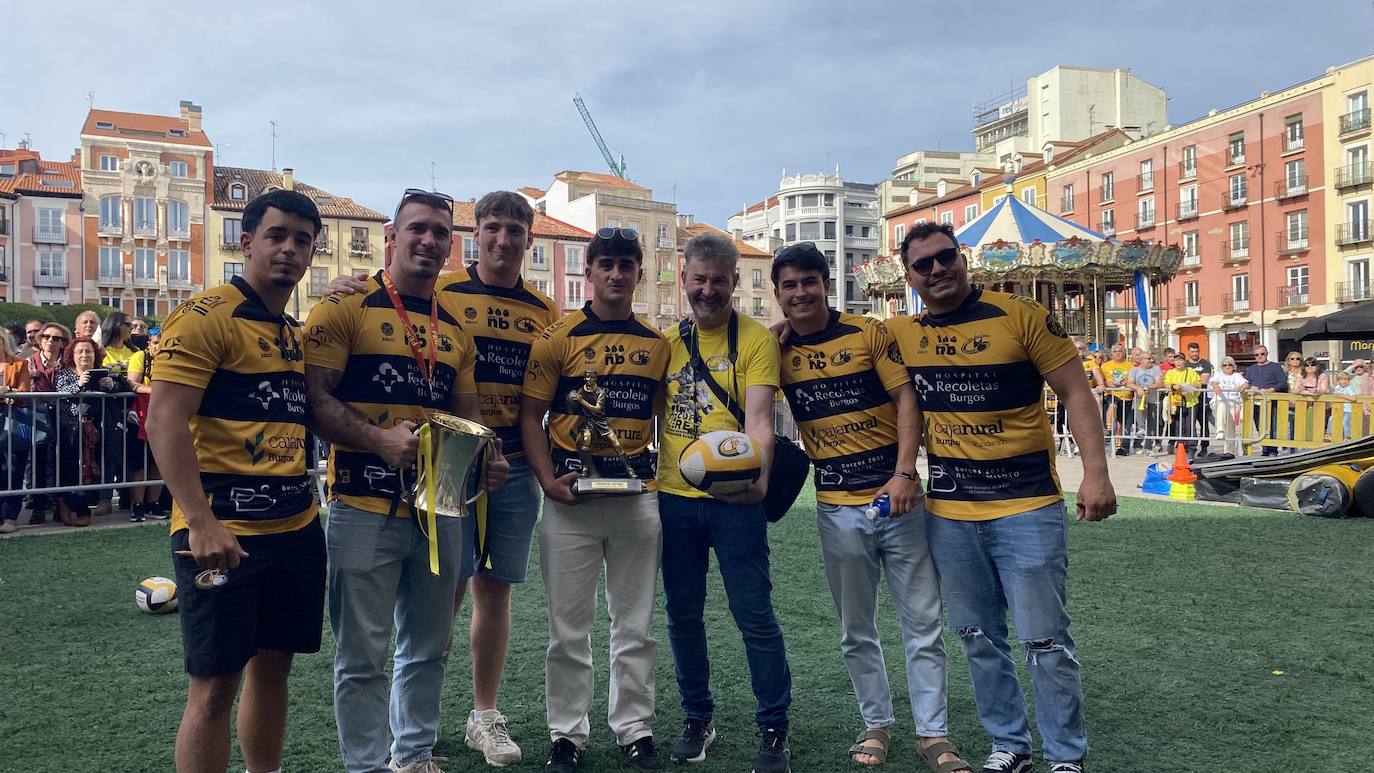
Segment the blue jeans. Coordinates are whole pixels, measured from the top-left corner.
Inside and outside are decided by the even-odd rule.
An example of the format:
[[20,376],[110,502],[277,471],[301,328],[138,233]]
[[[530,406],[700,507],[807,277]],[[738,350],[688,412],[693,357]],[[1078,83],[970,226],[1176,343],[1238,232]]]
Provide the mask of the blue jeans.
[[845,506],[817,503],[817,521],[826,575],[842,628],[841,649],[865,725],[870,728],[888,727],[894,723],[893,705],[887,671],[877,629],[877,587],[884,570],[901,628],[905,655],[908,695],[918,737],[947,737],[947,674],[941,615],[940,586],[927,546],[921,507],[900,517],[868,520],[862,506]]
[[534,528],[538,519],[542,499],[540,489],[529,465],[521,459],[511,462],[508,478],[502,488],[488,495],[488,518],[481,535],[484,545],[477,546],[479,552],[485,548],[485,559],[477,565],[477,571],[489,577],[510,584],[523,583],[526,578]]
[[663,493],[659,494],[659,512],[662,523],[662,569],[666,601],[667,626],[684,715],[708,722],[714,713],[704,616],[709,550],[714,547],[732,615],[742,636],[757,704],[755,719],[759,728],[787,729],[791,694],[791,677],[782,634],[772,607],[766,520],[762,506],[727,503],[708,498],[689,498]]
[[[386,773],[388,756],[403,766],[431,757],[440,721],[440,703],[454,610],[453,601],[458,581],[473,574],[471,536],[473,518],[438,518],[440,575],[430,574],[427,542],[413,520],[366,512],[335,502],[330,506],[326,527],[328,558],[328,605],[331,629],[336,640],[334,668],[334,702],[342,759],[348,773]],[[389,702],[389,727],[394,740],[388,751],[388,686],[385,663],[394,625],[396,637],[393,673]]]
[[1009,608],[1021,643],[1025,650],[1045,759],[1051,762],[1077,762],[1088,752],[1079,669],[1066,610],[1067,549],[1065,508],[1062,501],[1035,510],[982,522],[955,521],[926,513],[926,528],[929,547],[944,589],[950,626],[958,631],[969,665],[980,720],[993,741],[993,749],[1016,753],[1030,753],[1031,737],[1026,707],[1010,652],[1006,617]]

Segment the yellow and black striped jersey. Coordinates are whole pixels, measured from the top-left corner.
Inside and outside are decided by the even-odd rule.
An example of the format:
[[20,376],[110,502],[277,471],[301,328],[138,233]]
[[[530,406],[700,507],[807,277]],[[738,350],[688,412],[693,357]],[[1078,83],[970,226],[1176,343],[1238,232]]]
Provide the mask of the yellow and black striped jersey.
[[926,508],[935,515],[957,520],[989,520],[1032,510],[1059,501],[1061,494],[1054,462],[1053,438],[1043,406],[1043,375],[1078,357],[1063,328],[1043,306],[1025,297],[975,289],[957,310],[943,315],[923,314],[889,321],[924,415],[924,434],[930,468]]
[[[451,411],[454,394],[475,394],[473,375],[475,358],[473,340],[453,313],[446,293],[436,292],[438,331],[429,331],[431,299],[400,295],[401,301],[420,339],[420,349],[427,362],[432,332],[437,346],[433,388],[429,387],[408,343],[410,333],[394,307],[377,273],[368,279],[362,294],[328,296],[313,309],[305,325],[306,364],[343,373],[332,395],[376,426],[389,427],[405,420],[423,424],[427,411]],[[327,469],[330,497],[354,508],[385,515],[391,513],[402,486],[399,472],[372,452],[332,445]],[[408,516],[408,508],[396,507],[395,515]]]
[[781,389],[788,402],[807,453],[815,468],[814,482],[817,500],[830,505],[868,505],[898,467],[897,407],[888,392],[906,383],[908,378],[895,342],[884,324],[871,318],[832,310],[826,328],[804,337],[793,333],[781,349]]
[[[580,408],[569,404],[569,396],[582,388],[587,372],[596,372],[598,386],[605,390],[604,417],[623,448],[635,475],[653,490],[657,458],[650,448],[654,419],[663,404],[663,384],[668,362],[668,343],[662,334],[633,315],[626,320],[604,320],[597,317],[588,305],[564,316],[534,339],[524,381],[524,392],[535,399],[550,400],[548,433],[551,441],[551,453],[557,477],[572,471],[582,472],[575,437],[585,417]],[[624,465],[614,460],[598,462],[597,476],[612,478],[630,477]],[[606,437],[593,437],[592,456],[599,457],[615,456],[614,448]]]
[[[202,485],[215,517],[238,536],[290,532],[312,523],[318,511],[307,472],[306,434],[307,406],[299,324],[288,316],[270,312],[247,281],[237,276],[228,284],[207,290],[179,306],[166,318],[152,380],[186,385],[204,390],[201,403],[190,423]],[[174,502],[171,524],[172,532],[188,528],[182,508]]]
[[510,460],[524,455],[518,424],[519,402],[531,344],[536,336],[557,319],[554,302],[521,280],[512,288],[486,285],[470,266],[439,277],[436,287],[450,295],[450,306],[461,313],[461,320],[472,335],[476,346],[476,368],[475,377],[483,424],[494,430],[502,442],[503,454]]

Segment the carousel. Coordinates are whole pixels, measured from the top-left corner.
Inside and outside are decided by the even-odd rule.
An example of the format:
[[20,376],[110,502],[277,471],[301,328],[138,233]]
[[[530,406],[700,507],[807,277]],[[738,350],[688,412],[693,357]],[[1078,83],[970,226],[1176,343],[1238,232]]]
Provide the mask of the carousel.
[[[1106,342],[1109,317],[1146,327],[1131,338],[1144,346],[1147,335],[1163,339],[1161,289],[1177,272],[1182,257],[1180,248],[1137,238],[1120,242],[1006,195],[980,217],[956,231],[956,237],[969,265],[971,282],[981,287],[1033,297],[1052,312],[1070,334],[1081,336],[1090,344]],[[919,310],[919,301],[907,286],[898,248],[890,255],[881,256],[854,267],[857,288],[873,299],[882,316],[893,316],[904,305],[907,310]]]

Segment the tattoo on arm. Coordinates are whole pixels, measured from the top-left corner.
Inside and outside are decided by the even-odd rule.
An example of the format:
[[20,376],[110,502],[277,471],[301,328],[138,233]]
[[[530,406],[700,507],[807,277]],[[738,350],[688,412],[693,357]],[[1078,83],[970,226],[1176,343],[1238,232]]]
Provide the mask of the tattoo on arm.
[[359,414],[334,397],[333,392],[341,381],[343,372],[332,369],[307,365],[305,373],[308,403],[311,419],[311,431],[328,442],[345,445],[362,446],[360,435],[370,426]]

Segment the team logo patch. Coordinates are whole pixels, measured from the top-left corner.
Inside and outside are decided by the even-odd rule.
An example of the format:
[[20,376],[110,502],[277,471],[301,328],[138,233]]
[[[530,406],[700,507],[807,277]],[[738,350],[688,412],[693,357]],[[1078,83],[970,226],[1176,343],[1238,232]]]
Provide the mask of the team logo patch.
[[528,334],[536,331],[536,324],[531,318],[525,317],[520,317],[515,320],[514,325],[515,330],[519,332]]
[[394,328],[392,324],[388,322],[382,322],[380,328],[381,334],[386,337],[390,337],[394,335]]
[[727,355],[715,355],[708,359],[706,363],[708,370],[715,372],[723,372],[729,370],[731,364]]
[[464,315],[467,320],[472,321],[477,318],[477,310],[473,307],[465,307]]
[[802,358],[798,355],[794,355],[792,358],[792,366],[794,370],[800,369],[802,364]]
[[1067,338],[1068,334],[1060,321],[1055,318],[1052,314],[1047,314],[1045,323],[1048,331],[1055,336],[1062,338]]
[[919,350],[923,352],[927,350],[930,344],[930,340],[928,336],[923,335],[919,342],[918,346]]
[[852,361],[852,355],[849,349],[845,348],[838,351],[831,355],[830,362],[835,365],[842,365]]
[[209,569],[201,572],[196,575],[194,582],[197,588],[206,590],[225,585],[228,581],[228,575],[224,571],[217,569]]
[[977,335],[965,341],[960,348],[963,353],[971,355],[980,353],[988,349],[990,345],[987,340],[987,337],[983,335]]
[[748,448],[747,440],[743,438],[731,436],[721,441],[717,448],[718,453],[722,456],[727,457],[735,457],[745,452]]
[[262,352],[266,353],[270,351],[270,345],[268,341],[260,335],[257,339],[257,343],[259,348]]
[[382,362],[379,367],[379,372],[370,379],[379,384],[387,394],[391,393],[394,386],[404,379],[391,363],[387,362]]
[[635,365],[642,366],[649,364],[650,355],[647,350],[640,349],[632,352],[629,358],[631,363]]
[[588,361],[593,361],[596,359],[597,355],[595,348],[591,347],[586,347],[583,351],[583,357]]
[[[895,342],[889,344],[886,351],[886,355],[891,362],[900,365],[904,365],[904,361],[901,354],[900,346]],[[793,366],[800,365],[797,361]],[[798,360],[800,358],[793,358]]]

